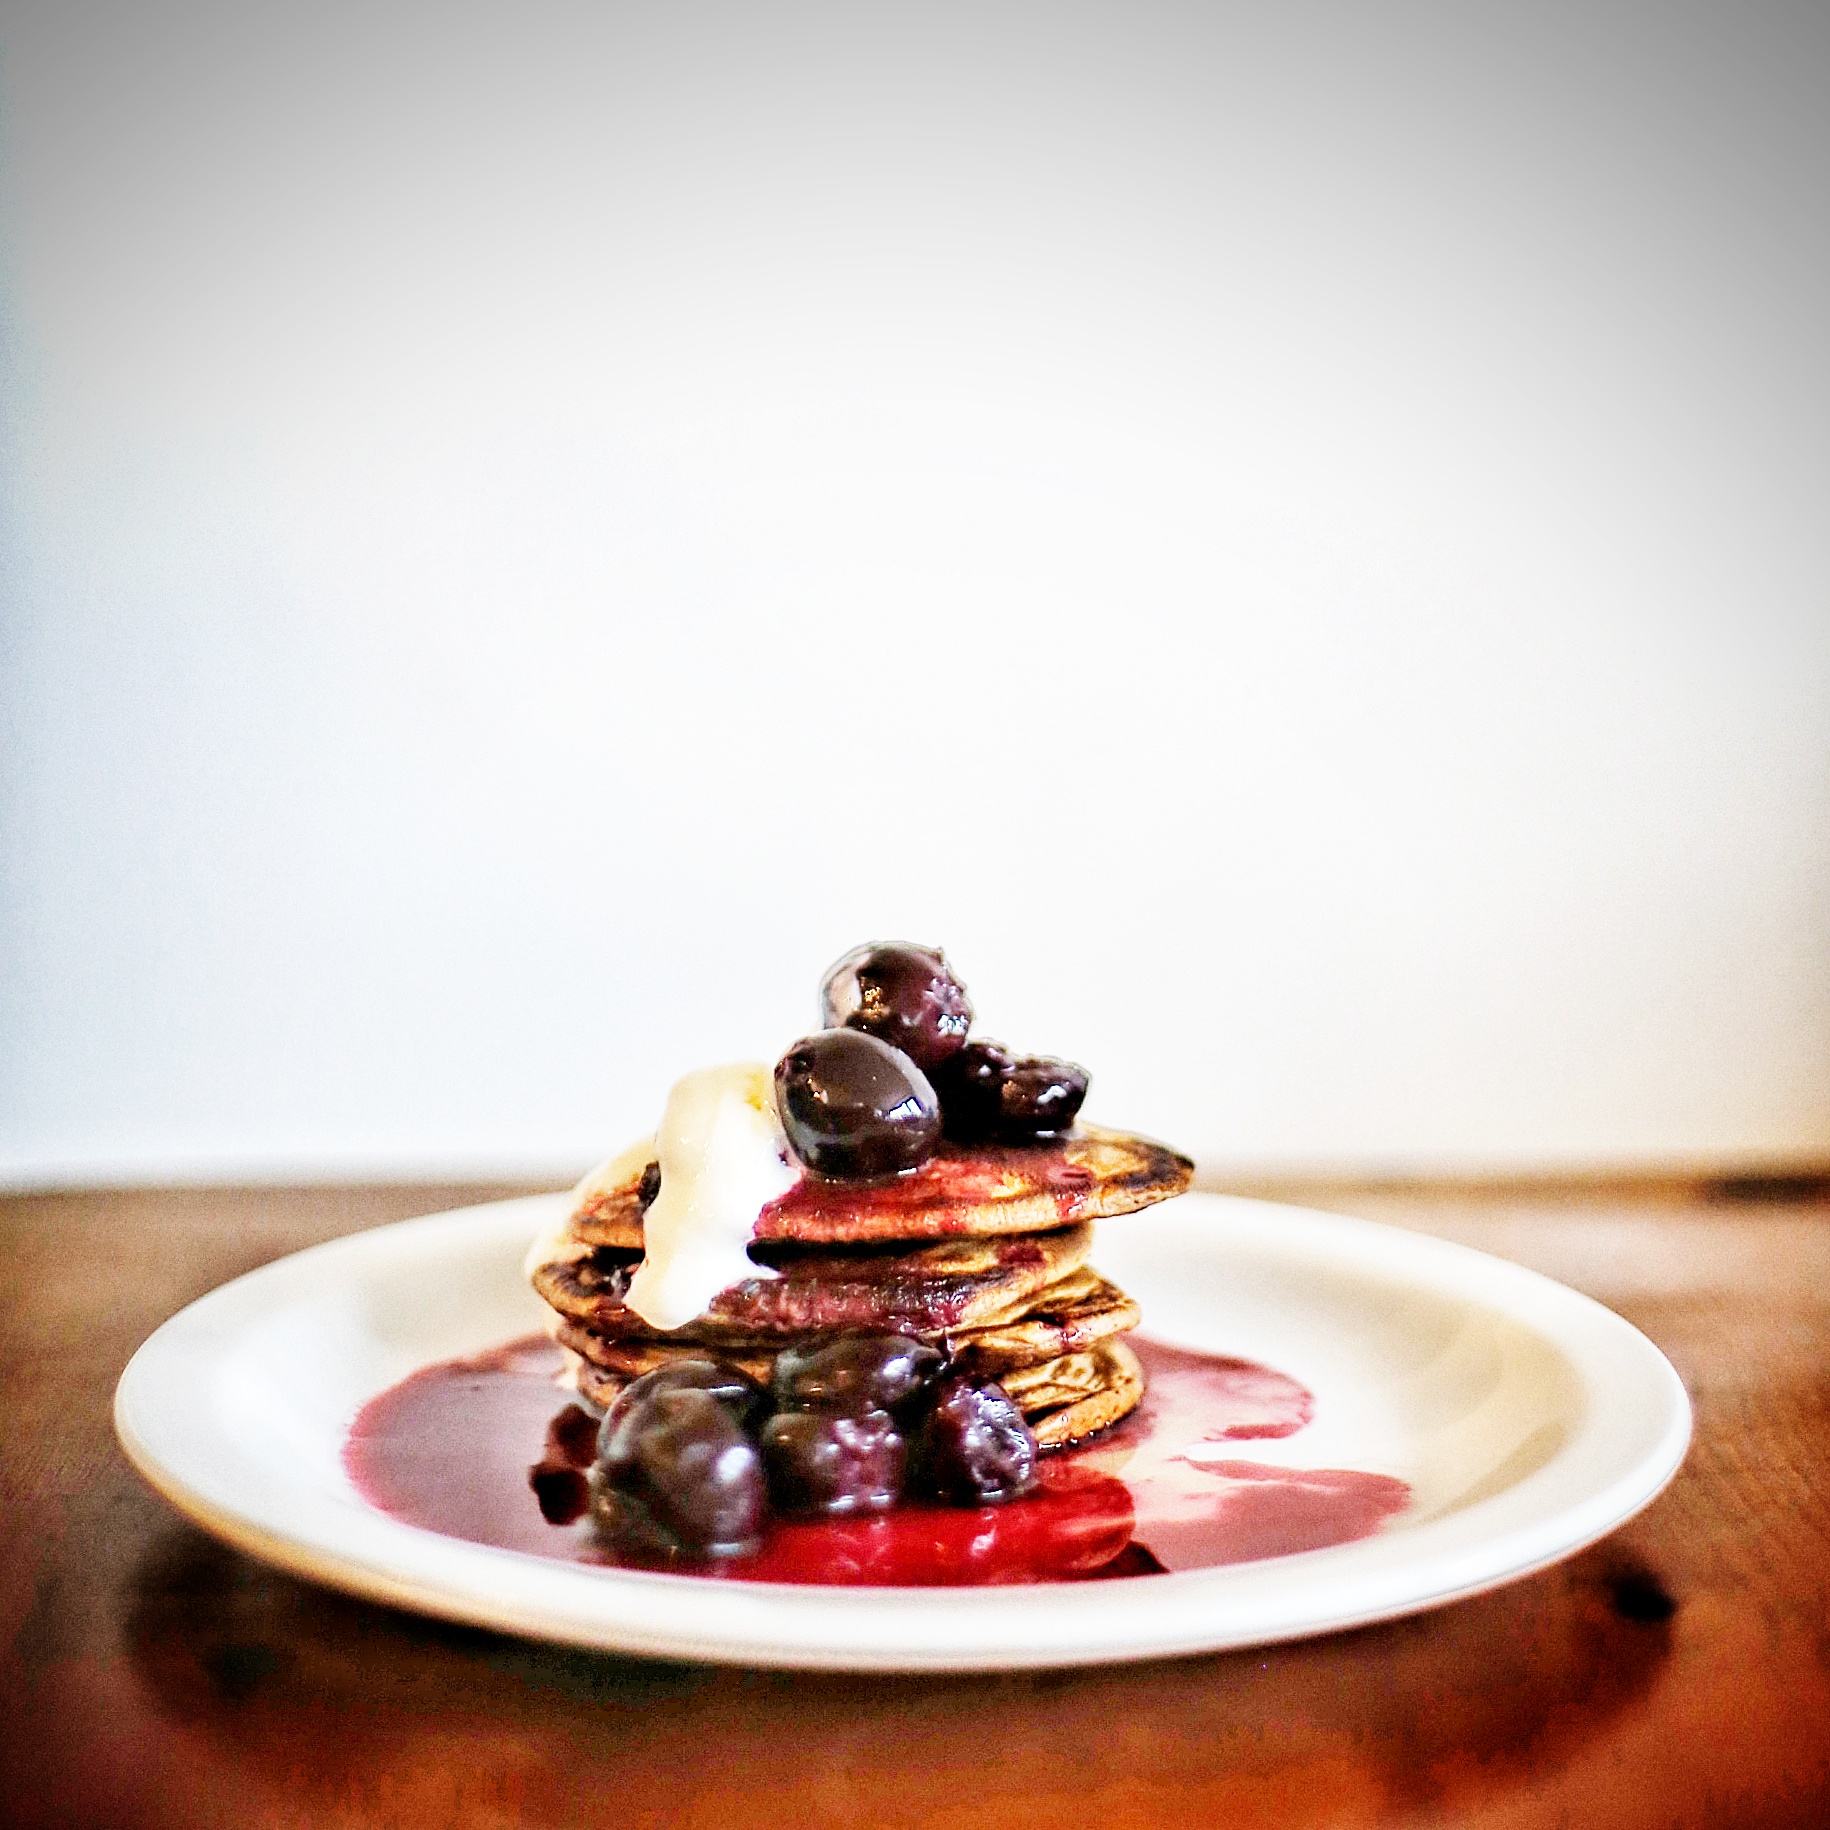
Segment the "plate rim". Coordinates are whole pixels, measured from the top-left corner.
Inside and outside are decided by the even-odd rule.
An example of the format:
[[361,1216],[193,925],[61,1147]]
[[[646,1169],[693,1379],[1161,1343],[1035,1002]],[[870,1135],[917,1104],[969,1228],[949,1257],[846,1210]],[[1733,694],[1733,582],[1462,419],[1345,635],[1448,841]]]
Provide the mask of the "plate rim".
[[[1279,1643],[1423,1612],[1523,1578],[1579,1552],[1650,1505],[1681,1467],[1693,1424],[1687,1392],[1668,1360],[1646,1336],[1606,1306],[1538,1272],[1461,1244],[1388,1224],[1241,1197],[1196,1192],[1132,1218],[1192,1226],[1218,1210],[1240,1225],[1260,1216],[1329,1256],[1500,1311],[1547,1341],[1586,1379],[1602,1363],[1636,1370],[1657,1404],[1634,1459],[1552,1516],[1481,1535],[1467,1521],[1555,1470],[1576,1447],[1566,1442],[1542,1468],[1458,1512],[1356,1542],[1254,1563],[1152,1576],[1147,1583],[1054,1584],[952,1590],[793,1586],[594,1568],[446,1537],[349,1501],[305,1507],[312,1529],[287,1529],[270,1505],[236,1503],[173,1433],[163,1402],[193,1389],[227,1336],[327,1270],[359,1270],[361,1259],[532,1233],[565,1195],[536,1195],[454,1209],[347,1234],[271,1261],[209,1291],[163,1323],[132,1356],[114,1391],[115,1432],[132,1466],[182,1515],[238,1549],[305,1579],[413,1612],[588,1649],[779,1668],[873,1671],[1007,1670],[1119,1662]],[[1440,1579],[1420,1583],[1415,1566],[1436,1551]]]

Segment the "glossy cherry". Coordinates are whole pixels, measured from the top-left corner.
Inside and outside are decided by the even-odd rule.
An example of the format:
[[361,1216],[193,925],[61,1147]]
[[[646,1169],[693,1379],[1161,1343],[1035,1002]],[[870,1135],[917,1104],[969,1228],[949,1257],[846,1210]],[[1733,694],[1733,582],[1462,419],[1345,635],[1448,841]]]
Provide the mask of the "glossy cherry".
[[933,1072],[933,1084],[941,1102],[944,1136],[959,1143],[979,1143],[996,1136],[1001,1121],[1001,1090],[1015,1068],[1014,1058],[1003,1045],[995,1041],[973,1039]]
[[760,1440],[771,1500],[780,1512],[794,1517],[839,1517],[885,1511],[901,1496],[906,1456],[904,1438],[887,1411],[869,1410],[848,1414],[809,1410],[778,1411],[763,1427]]
[[725,1404],[740,1423],[751,1422],[767,1405],[764,1389],[740,1370],[708,1358],[693,1357],[672,1361],[632,1380],[613,1400],[597,1430],[596,1451],[599,1458],[609,1453],[613,1437],[629,1414],[663,1392],[682,1390],[704,1391]]
[[892,1411],[916,1397],[944,1365],[940,1350],[905,1334],[866,1335],[850,1335],[819,1345],[792,1347],[779,1354],[774,1364],[773,1389],[777,1405],[790,1409],[812,1409],[851,1414],[873,1410]]
[[1089,1076],[1079,1065],[1050,1057],[1031,1056],[1018,1059],[1000,1085],[998,1134],[1005,1142],[1021,1142],[1058,1137],[1070,1129],[1087,1093]]
[[818,1175],[844,1180],[875,1179],[918,1167],[931,1156],[941,1136],[940,1106],[930,1082],[908,1056],[874,1036],[854,1029],[829,1029],[797,1042],[776,1065],[774,1076],[777,1103],[787,1140],[797,1158]]
[[950,1375],[937,1385],[912,1442],[910,1485],[915,1490],[955,1505],[973,1506],[1005,1502],[1031,1490],[1036,1483],[1037,1443],[1017,1405],[997,1383],[975,1384],[961,1375]]
[[933,1069],[964,1045],[972,1019],[972,1009],[965,990],[938,949],[907,943],[876,943],[853,950],[828,970],[821,987],[822,1022],[829,1028],[847,1027],[876,1036],[907,1054],[924,1071]]
[[729,1557],[748,1554],[758,1548],[765,1504],[765,1482],[759,1452],[730,1406],[711,1390],[678,1387],[654,1390],[626,1407],[620,1403],[592,1476],[592,1507],[598,1526],[619,1546],[647,1556]]

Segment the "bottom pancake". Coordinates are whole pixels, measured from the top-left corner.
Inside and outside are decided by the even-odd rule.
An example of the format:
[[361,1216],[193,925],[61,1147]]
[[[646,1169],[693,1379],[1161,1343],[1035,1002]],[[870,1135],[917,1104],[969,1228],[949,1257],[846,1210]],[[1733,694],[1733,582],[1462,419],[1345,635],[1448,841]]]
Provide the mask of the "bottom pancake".
[[[1102,1340],[1091,1348],[1001,1372],[998,1379],[1024,1414],[1042,1450],[1067,1447],[1111,1426],[1136,1408],[1144,1392],[1144,1376],[1135,1355],[1121,1339]],[[555,1337],[568,1351],[574,1384],[582,1397],[606,1409],[633,1378],[676,1360],[707,1357],[703,1346],[610,1341],[568,1321],[559,1325]],[[775,1355],[771,1348],[720,1352],[716,1357],[766,1384],[770,1378]]]
[[1116,1338],[1104,1341],[1086,1352],[1067,1355],[1033,1368],[1005,1373],[1000,1380],[1024,1413],[1041,1449],[1068,1447],[1107,1428],[1132,1412],[1142,1400],[1145,1382],[1142,1367],[1128,1345]]
[[[704,1344],[609,1340],[578,1324],[561,1319],[553,1332],[555,1340],[580,1361],[578,1385],[581,1394],[606,1407],[627,1382],[681,1360],[711,1359],[741,1371],[766,1387],[771,1381],[777,1349],[773,1346],[709,1347]],[[602,1386],[603,1395],[592,1386]]]
[[949,1332],[945,1343],[956,1366],[976,1376],[1001,1379],[1007,1371],[1086,1351],[1098,1343],[1133,1329],[1142,1318],[1137,1303],[1091,1268],[1083,1265],[1047,1286],[1011,1318],[1000,1323]]

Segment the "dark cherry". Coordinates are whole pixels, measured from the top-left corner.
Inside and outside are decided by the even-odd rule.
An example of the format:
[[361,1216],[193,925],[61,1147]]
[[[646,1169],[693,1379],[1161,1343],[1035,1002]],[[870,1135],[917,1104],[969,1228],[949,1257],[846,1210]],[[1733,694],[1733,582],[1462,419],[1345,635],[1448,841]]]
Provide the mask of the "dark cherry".
[[568,1404],[548,1424],[542,1459],[529,1469],[529,1483],[547,1522],[560,1526],[569,1525],[582,1516],[589,1506],[589,1489],[585,1472],[593,1463],[599,1423],[595,1416],[578,1404]]
[[1030,1056],[1018,1059],[999,1087],[999,1136],[1006,1142],[1017,1143],[1056,1137],[1070,1129],[1087,1093],[1089,1075],[1076,1064],[1049,1057]]
[[997,1134],[1001,1121],[1000,1089],[1014,1070],[1015,1060],[1002,1044],[989,1040],[971,1040],[934,1072],[933,1083],[941,1103],[944,1135],[955,1142],[978,1143]]
[[764,1389],[740,1370],[706,1358],[689,1358],[673,1361],[634,1379],[615,1397],[597,1430],[596,1453],[600,1458],[609,1453],[612,1440],[626,1416],[662,1392],[682,1390],[704,1391],[728,1407],[740,1423],[750,1423],[767,1406]]
[[1036,1483],[1037,1444],[1017,1405],[997,1383],[976,1384],[957,1374],[940,1381],[911,1445],[911,1487],[955,1505],[972,1506],[1004,1502],[1028,1492]]
[[849,1414],[893,1410],[917,1396],[943,1366],[940,1350],[903,1334],[845,1336],[822,1345],[787,1348],[775,1360],[773,1383],[775,1402],[786,1409],[811,1409]]
[[807,1409],[777,1412],[762,1428],[761,1444],[771,1500],[781,1513],[797,1516],[837,1517],[888,1510],[902,1492],[905,1461],[905,1440],[887,1411],[865,1410],[851,1415]]
[[575,1468],[538,1463],[529,1470],[529,1482],[543,1516],[550,1525],[563,1526],[573,1524],[589,1509],[590,1489],[586,1474]]
[[941,950],[908,943],[876,943],[853,950],[828,970],[821,987],[822,1019],[827,1028],[845,1027],[869,1033],[903,1051],[923,1070],[931,1071],[965,1044],[973,1011],[964,988],[951,971]]
[[845,1180],[875,1179],[917,1168],[931,1156],[942,1134],[939,1102],[927,1078],[907,1055],[874,1036],[842,1027],[802,1039],[781,1058],[774,1071],[777,1104],[789,1145],[799,1160],[818,1175]]
[[621,1411],[592,1473],[592,1506],[599,1528],[621,1545],[645,1554],[723,1557],[747,1554],[759,1547],[766,1487],[760,1455],[730,1407],[711,1390],[676,1387],[654,1391]]
[[544,1461],[581,1470],[590,1468],[595,1458],[599,1421],[592,1412],[575,1403],[567,1405],[550,1420],[546,1433]]

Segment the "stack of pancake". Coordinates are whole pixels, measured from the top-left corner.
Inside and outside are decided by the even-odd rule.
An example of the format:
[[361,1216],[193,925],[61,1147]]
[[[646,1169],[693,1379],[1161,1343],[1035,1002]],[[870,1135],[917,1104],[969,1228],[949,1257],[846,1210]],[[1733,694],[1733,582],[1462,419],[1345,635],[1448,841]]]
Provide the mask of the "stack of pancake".
[[1060,1141],[1017,1147],[945,1144],[924,1167],[885,1183],[848,1183],[807,1176],[760,1215],[750,1256],[775,1271],[728,1287],[695,1321],[669,1332],[654,1328],[623,1303],[631,1275],[643,1256],[643,1215],[658,1189],[658,1172],[638,1147],[581,1182],[565,1223],[529,1255],[531,1281],[556,1314],[555,1329],[581,1396],[606,1406],[629,1381],[674,1359],[714,1357],[767,1382],[778,1352],[852,1333],[902,1333],[935,1344],[971,1377],[999,1382],[1021,1408],[1041,1447],[1058,1449],[1125,1417],[1143,1397],[1143,1371],[1122,1337],[1140,1321],[1137,1304],[1088,1265],[1094,1219],[1128,1213],[1183,1192],[1193,1173],[1189,1160],[1147,1139],[1084,1126]]

